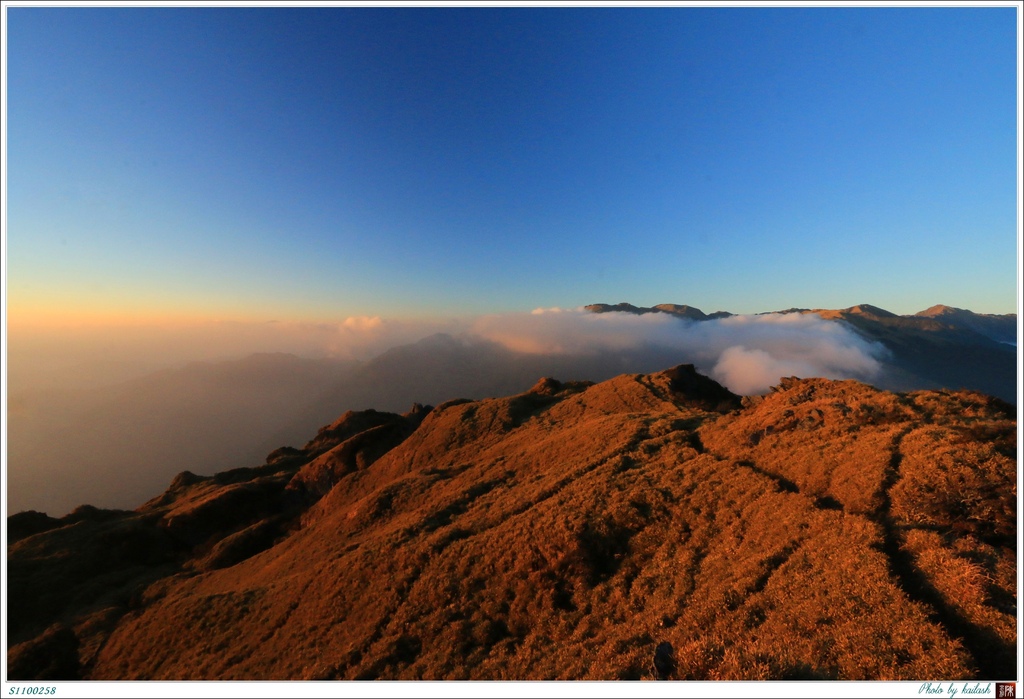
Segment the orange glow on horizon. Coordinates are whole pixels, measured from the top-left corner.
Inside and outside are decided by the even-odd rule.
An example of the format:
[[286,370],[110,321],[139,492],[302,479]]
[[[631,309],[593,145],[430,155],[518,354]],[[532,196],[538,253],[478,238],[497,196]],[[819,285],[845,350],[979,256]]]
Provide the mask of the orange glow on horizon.
[[45,331],[49,330],[103,328],[158,328],[190,327],[230,323],[257,324],[272,323],[297,324],[344,324],[352,328],[354,324],[364,325],[374,319],[378,324],[381,320],[413,323],[442,323],[469,316],[462,314],[424,313],[411,313],[404,309],[396,313],[384,313],[379,309],[367,310],[355,308],[313,309],[299,309],[283,307],[262,307],[258,310],[239,307],[202,308],[174,307],[170,304],[147,306],[142,303],[103,308],[80,303],[14,302],[9,296],[6,308],[6,325],[8,329]]
[[183,310],[159,309],[92,309],[69,307],[56,307],[7,304],[6,319],[8,328],[44,330],[66,328],[113,327],[151,327],[190,326],[229,322],[269,322],[276,319],[271,317],[260,317],[255,314],[215,312],[192,312]]

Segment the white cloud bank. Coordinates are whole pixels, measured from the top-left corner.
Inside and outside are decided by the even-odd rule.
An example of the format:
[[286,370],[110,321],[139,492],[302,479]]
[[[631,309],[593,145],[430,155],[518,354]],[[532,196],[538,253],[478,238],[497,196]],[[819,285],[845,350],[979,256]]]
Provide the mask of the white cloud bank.
[[742,394],[763,393],[785,376],[813,377],[871,379],[879,373],[886,349],[878,343],[867,341],[846,325],[811,314],[776,314],[739,316],[703,321],[692,321],[659,313],[639,315],[617,312],[595,314],[582,310],[538,309],[530,313],[480,317],[472,326],[472,333],[504,345],[512,350],[537,354],[584,354],[605,351],[640,350],[653,347],[668,348],[680,353],[680,362],[692,363],[735,392]]

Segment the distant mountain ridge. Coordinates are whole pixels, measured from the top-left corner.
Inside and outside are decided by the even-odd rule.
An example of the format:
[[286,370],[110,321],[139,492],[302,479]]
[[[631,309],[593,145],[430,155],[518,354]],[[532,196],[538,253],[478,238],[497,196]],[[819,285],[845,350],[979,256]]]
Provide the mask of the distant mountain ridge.
[[[1017,341],[1017,314],[981,314],[940,304],[912,315],[899,315],[871,304],[859,304],[843,310],[794,308],[760,314],[814,313],[825,319],[843,322],[867,339],[882,343],[892,355],[884,364],[883,373],[873,383],[881,388],[895,391],[942,388],[979,390],[1012,403],[1016,402],[1017,362],[1015,348]],[[652,307],[639,307],[626,303],[612,305],[600,303],[584,306],[585,310],[595,313],[621,312],[634,314],[663,313],[694,321],[704,321],[735,315],[723,310],[710,315],[690,305],[662,304]]]
[[[757,315],[765,315],[779,313],[815,313],[831,318],[858,315],[882,318],[930,319],[954,328],[970,330],[996,341],[1016,343],[1017,314],[984,314],[939,304],[912,315],[900,315],[870,304],[859,304],[845,309],[822,309],[792,308],[776,311],[768,311]],[[597,303],[584,306],[584,310],[595,313],[622,312],[641,315],[651,313],[662,313],[694,320],[706,320],[737,315],[727,311],[718,311],[708,314],[693,306],[669,303],[661,304],[650,307],[641,307],[625,302],[615,304]]]
[[1017,314],[979,314],[971,311],[942,305],[937,305],[916,314],[917,316],[931,318],[955,326],[973,330],[1001,342],[1017,343]]
[[668,304],[660,304],[653,307],[639,307],[623,302],[612,305],[601,303],[588,305],[583,308],[588,311],[594,313],[623,312],[635,314],[664,313],[674,316],[696,320],[706,320],[731,316],[735,314],[723,311],[718,311],[711,314],[706,314],[699,309],[688,305]]

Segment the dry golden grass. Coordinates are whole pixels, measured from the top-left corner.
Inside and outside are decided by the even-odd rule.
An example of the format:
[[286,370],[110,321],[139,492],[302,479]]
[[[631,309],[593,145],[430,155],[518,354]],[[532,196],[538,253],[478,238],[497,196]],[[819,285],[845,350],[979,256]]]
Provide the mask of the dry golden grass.
[[[296,508],[285,486],[308,462],[362,433],[326,430],[305,450],[280,455],[243,482],[197,481],[143,509],[162,531],[202,531],[206,539],[173,548],[174,566],[125,604],[112,623],[86,626],[80,609],[69,603],[51,621],[75,622],[83,644],[102,650],[81,660],[81,674],[98,679],[650,679],[655,649],[665,641],[673,647],[675,679],[900,679],[1013,676],[1016,552],[1002,543],[1015,512],[1014,463],[1005,456],[1007,415],[976,397],[927,393],[899,396],[852,382],[787,380],[776,392],[746,407],[685,369],[647,376],[628,375],[595,385],[542,381],[529,393],[504,399],[444,404],[430,413],[412,434],[384,454],[331,471],[336,481],[317,503]],[[29,537],[8,551],[13,570],[32,568],[26,561],[49,546],[59,550],[62,528]],[[220,533],[201,528],[203,508],[248,491],[251,499],[227,507]],[[281,495],[277,511],[257,496],[273,484]],[[252,528],[262,526],[271,541],[251,545]],[[31,641],[12,650],[16,660],[31,649]],[[383,425],[378,413],[365,430]],[[958,510],[953,493],[966,496]]]

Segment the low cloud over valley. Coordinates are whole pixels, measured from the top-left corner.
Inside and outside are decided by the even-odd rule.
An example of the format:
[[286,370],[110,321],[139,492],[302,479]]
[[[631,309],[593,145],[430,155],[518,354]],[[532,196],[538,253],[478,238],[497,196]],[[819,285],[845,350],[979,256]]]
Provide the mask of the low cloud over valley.
[[700,321],[682,319],[663,313],[634,314],[626,313],[591,313],[584,310],[538,309],[530,313],[483,316],[473,324],[472,331],[482,337],[502,344],[513,351],[535,354],[587,354],[660,348],[679,352],[680,362],[692,363],[737,394],[763,393],[785,376],[861,379],[868,381],[878,375],[887,352],[882,344],[866,340],[846,325],[826,320],[814,314],[793,313],[737,316]]

